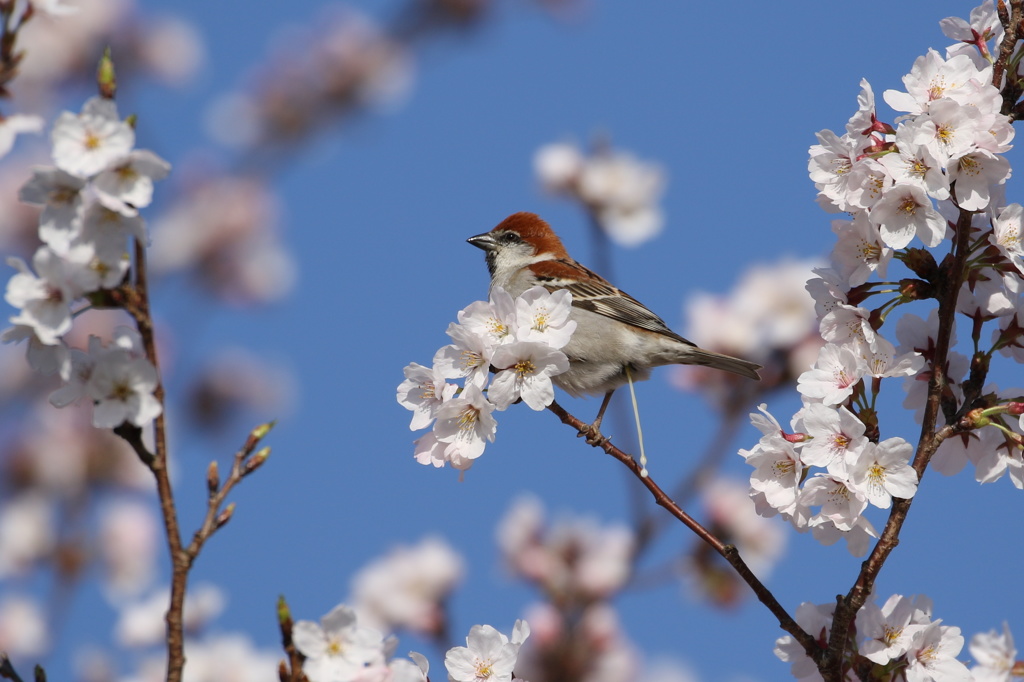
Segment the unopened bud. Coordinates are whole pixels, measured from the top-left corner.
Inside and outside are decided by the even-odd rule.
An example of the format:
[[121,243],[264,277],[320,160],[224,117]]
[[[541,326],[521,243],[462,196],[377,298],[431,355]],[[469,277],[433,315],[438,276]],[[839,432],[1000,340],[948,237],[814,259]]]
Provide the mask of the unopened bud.
[[282,594],[278,599],[277,604],[277,616],[279,624],[283,625],[291,622],[292,618],[290,613],[290,609],[285,598]]
[[253,429],[250,433],[250,438],[258,441],[264,438],[275,425],[276,424],[276,420],[261,425]]
[[210,494],[216,493],[220,487],[219,468],[216,461],[211,461],[208,467],[207,474],[207,487]]
[[907,248],[904,253],[899,256],[906,266],[920,278],[929,281],[935,281],[938,271],[938,266],[932,254],[925,249],[913,247],[915,248]]
[[1007,404],[1007,414],[1014,416],[1019,416],[1024,414],[1024,402],[1011,402]]
[[265,446],[258,451],[246,462],[243,476],[251,473],[263,464],[269,456],[271,451],[270,446]]
[[218,529],[222,527],[229,522],[233,515],[236,505],[236,504],[232,502],[220,513],[215,521],[215,527]]
[[908,301],[913,300],[922,300],[935,297],[935,289],[930,283],[917,279],[906,278],[899,281],[900,293],[903,299]]
[[787,433],[783,431],[782,436],[787,442],[794,443],[802,443],[813,439],[813,437],[805,433]]
[[99,62],[97,73],[97,83],[100,95],[106,99],[114,99],[117,87],[115,70],[111,56],[111,52],[108,46],[104,52]]

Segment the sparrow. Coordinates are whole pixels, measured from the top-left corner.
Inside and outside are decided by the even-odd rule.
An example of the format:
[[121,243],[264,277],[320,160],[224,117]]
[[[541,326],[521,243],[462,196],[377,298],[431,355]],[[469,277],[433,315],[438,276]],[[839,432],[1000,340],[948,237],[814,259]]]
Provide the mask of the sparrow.
[[470,237],[467,242],[485,251],[487,266],[491,277],[490,290],[499,286],[515,298],[538,284],[551,292],[566,288],[572,295],[572,311],[570,318],[578,323],[570,341],[562,350],[569,359],[569,370],[552,378],[554,383],[571,396],[605,395],[597,416],[586,429],[589,442],[603,440],[599,428],[614,390],[631,380],[636,381],[648,379],[652,368],[672,364],[694,364],[723,370],[759,381],[758,364],[700,348],[670,329],[662,319],[638,301],[572,258],[548,223],[533,213],[519,212],[509,216],[488,232]]

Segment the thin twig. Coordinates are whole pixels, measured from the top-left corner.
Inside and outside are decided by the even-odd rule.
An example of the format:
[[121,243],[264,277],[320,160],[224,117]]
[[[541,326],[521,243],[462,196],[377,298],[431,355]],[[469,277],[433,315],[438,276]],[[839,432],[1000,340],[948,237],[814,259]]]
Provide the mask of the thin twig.
[[[778,620],[781,628],[790,634],[801,644],[808,656],[818,659],[821,649],[812,636],[802,629],[781,605],[774,596],[753,573],[742,559],[734,546],[725,544],[677,505],[650,476],[642,476],[639,464],[629,455],[612,444],[610,439],[593,444],[624,464],[651,493],[656,504],[664,508],[675,518],[686,526],[728,562],[751,588],[757,597]],[[556,401],[547,407],[564,423],[577,430],[582,436],[587,434],[585,423],[567,412]]]
[[230,504],[221,512],[221,507],[230,491],[246,476],[256,470],[266,459],[269,454],[269,448],[261,449],[254,457],[250,458],[256,447],[273,425],[265,424],[253,430],[249,435],[244,445],[236,452],[228,478],[220,486],[215,480],[210,483],[207,510],[200,528],[196,531],[189,545],[183,551],[190,567],[207,540],[230,520],[234,507]]

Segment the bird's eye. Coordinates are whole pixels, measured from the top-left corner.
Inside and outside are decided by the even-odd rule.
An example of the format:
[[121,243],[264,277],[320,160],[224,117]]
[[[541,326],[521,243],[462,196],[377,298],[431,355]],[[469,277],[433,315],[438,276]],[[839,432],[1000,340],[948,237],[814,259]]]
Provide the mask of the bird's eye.
[[519,235],[514,232],[505,232],[497,239],[501,243],[507,245],[518,244],[523,242]]

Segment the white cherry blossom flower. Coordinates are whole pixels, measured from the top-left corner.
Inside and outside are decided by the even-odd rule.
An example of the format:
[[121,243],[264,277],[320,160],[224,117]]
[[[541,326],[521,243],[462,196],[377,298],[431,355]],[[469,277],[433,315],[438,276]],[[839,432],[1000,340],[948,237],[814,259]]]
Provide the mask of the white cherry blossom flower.
[[517,319],[517,328],[516,337],[520,341],[545,343],[556,350],[566,346],[576,326],[576,322],[568,319],[571,312],[572,294],[565,288],[552,293],[537,285],[518,297],[516,301]]
[[465,388],[460,396],[450,399],[438,408],[436,415],[437,420],[434,427],[434,434],[439,442],[457,445],[459,456],[464,459],[474,459],[482,454],[486,445],[485,441],[493,442],[496,430],[496,422],[492,414],[495,407],[476,386],[470,385]]
[[471,331],[467,327],[451,322],[446,333],[456,342],[438,350],[433,359],[434,369],[446,378],[464,378],[467,385],[474,385],[483,390],[488,382],[492,356],[496,346],[492,339]]
[[97,428],[113,428],[126,421],[138,426],[147,424],[162,413],[163,407],[154,394],[158,381],[156,369],[146,357],[139,357],[130,351],[115,346],[104,350],[95,360],[86,389],[88,395],[94,401],[93,422]]
[[82,226],[82,190],[86,182],[79,177],[57,168],[47,167],[33,168],[33,177],[19,190],[19,198],[22,202],[44,206],[40,217],[39,234],[41,240],[59,252],[64,252],[79,234]]
[[1004,184],[1011,174],[1009,161],[1004,157],[983,149],[979,149],[951,159],[947,166],[949,181],[954,184],[957,202],[963,210],[978,211],[988,208],[991,198],[991,186]]
[[520,398],[533,410],[542,410],[554,401],[554,391],[551,377],[569,370],[569,361],[565,354],[544,343],[519,341],[499,347],[492,356],[492,364],[499,370],[489,388],[489,395],[499,410],[503,410]]
[[918,114],[931,111],[933,103],[944,98],[958,100],[963,97],[962,89],[971,80],[984,83],[990,83],[992,78],[991,67],[979,69],[969,57],[962,55],[946,60],[935,49],[930,49],[927,55],[920,56],[915,62],[910,73],[902,78],[907,89],[906,93],[894,90],[886,90],[882,97],[893,109]]
[[474,625],[466,639],[467,647],[454,647],[446,653],[445,662],[450,682],[511,682],[513,671],[521,645],[529,633],[529,628],[524,621],[517,621],[511,639],[501,633],[490,625]]
[[514,299],[502,287],[493,287],[490,292],[489,301],[476,301],[458,313],[458,322],[469,331],[490,340],[495,345],[515,342],[516,306]]
[[335,682],[343,680],[357,680],[366,667],[385,664],[383,636],[377,631],[358,624],[355,611],[341,603],[321,619],[320,624],[302,620],[294,623],[293,640],[296,647],[306,658],[302,669],[311,682]]
[[854,389],[865,373],[866,369],[863,362],[850,347],[831,344],[827,344],[820,350],[816,366],[798,376],[798,391],[808,398],[819,400],[826,405],[839,405],[852,395]]
[[428,427],[433,421],[440,406],[455,395],[458,387],[445,381],[445,376],[437,367],[429,368],[417,363],[411,363],[403,369],[406,379],[397,388],[397,400],[403,407],[414,412],[410,425],[410,430],[418,430]]
[[812,527],[830,521],[839,531],[848,531],[853,527],[867,506],[868,502],[865,496],[846,479],[830,473],[831,474],[820,474],[808,480],[804,486],[801,502],[808,506],[821,506],[819,513],[809,521]]
[[109,208],[125,215],[136,215],[139,209],[147,206],[152,202],[153,188],[153,180],[163,180],[170,171],[170,164],[149,150],[133,150],[125,157],[114,161],[94,178],[92,185],[100,201]]
[[879,227],[882,241],[894,250],[906,247],[916,234],[928,247],[936,247],[942,240],[947,230],[946,221],[933,206],[930,199],[919,185],[897,184],[890,188],[873,208],[870,215],[871,222]]
[[908,682],[968,682],[971,678],[970,672],[965,665],[956,658],[963,648],[964,640],[958,627],[940,625],[940,621],[936,621],[915,633],[907,654],[908,665],[905,672]]
[[892,257],[894,251],[887,246],[881,238],[878,227],[871,223],[865,212],[858,212],[853,221],[837,220],[832,221],[832,228],[837,236],[837,242],[831,254],[832,265],[851,287],[857,286],[867,281],[875,271],[881,277],[885,277],[888,264]]
[[1024,209],[1019,203],[1013,203],[1000,210],[997,217],[992,220],[993,230],[988,240],[999,249],[1006,258],[1010,260],[1020,273],[1024,276],[1024,248],[1022,224],[1022,213]]
[[135,136],[133,128],[120,119],[114,101],[94,96],[85,103],[80,114],[65,112],[60,115],[54,125],[52,135],[54,161],[59,168],[79,177],[87,178],[101,171],[117,159],[126,156],[134,146]]
[[868,440],[865,435],[865,425],[849,410],[843,406],[832,408],[819,403],[806,404],[793,418],[799,428],[813,438],[803,444],[800,455],[802,460],[809,465],[824,467],[838,461],[845,461],[848,456],[854,457],[867,446]]
[[901,438],[890,438],[876,444],[870,443],[861,451],[848,457],[850,484],[866,497],[871,504],[880,508],[887,509],[891,506],[892,498],[910,499],[915,495],[918,483],[917,472],[908,464],[914,452],[911,444]]
[[927,625],[913,623],[917,610],[911,599],[898,595],[892,595],[881,608],[873,601],[866,603],[856,616],[857,633],[865,638],[859,648],[860,653],[873,662],[883,665],[907,652],[915,634]]

